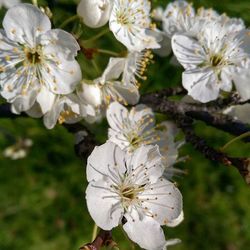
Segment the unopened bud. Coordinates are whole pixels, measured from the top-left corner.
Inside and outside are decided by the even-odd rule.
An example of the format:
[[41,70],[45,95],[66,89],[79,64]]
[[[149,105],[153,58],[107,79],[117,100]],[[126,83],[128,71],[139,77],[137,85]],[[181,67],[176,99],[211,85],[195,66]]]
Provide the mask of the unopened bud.
[[92,28],[96,28],[104,26],[108,21],[110,16],[112,4],[110,0],[82,0],[79,4],[77,10],[78,15],[83,18],[83,21],[85,25]]

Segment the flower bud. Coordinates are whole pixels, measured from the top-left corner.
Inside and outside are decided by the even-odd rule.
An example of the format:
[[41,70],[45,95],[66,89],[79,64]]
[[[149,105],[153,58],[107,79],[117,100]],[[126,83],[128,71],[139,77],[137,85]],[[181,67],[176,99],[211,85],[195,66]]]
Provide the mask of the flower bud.
[[77,11],[78,15],[82,17],[83,19],[84,24],[92,28],[97,28],[103,26],[108,22],[110,15],[112,4],[112,0],[81,0],[81,1],[78,6]]
[[88,104],[89,104],[95,107],[100,106],[102,102],[101,91],[98,85],[94,84],[90,84],[86,83],[83,82],[81,86],[77,91],[79,98]]

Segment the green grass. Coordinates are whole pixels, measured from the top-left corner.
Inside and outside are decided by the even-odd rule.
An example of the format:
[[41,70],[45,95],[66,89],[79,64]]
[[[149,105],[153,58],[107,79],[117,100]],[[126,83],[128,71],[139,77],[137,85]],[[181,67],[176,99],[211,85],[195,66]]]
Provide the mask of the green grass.
[[[87,185],[85,174],[85,165],[74,155],[74,137],[59,125],[53,130],[46,130],[41,121],[28,118],[19,118],[15,120],[0,119],[0,129],[5,133],[0,133],[0,150],[2,151],[12,142],[3,135],[7,132],[16,137],[28,137],[32,139],[34,144],[27,158],[16,161],[9,160],[0,155],[0,250],[73,250],[90,241],[93,227],[93,223],[87,211],[84,196],[84,192]],[[250,245],[250,191],[236,170],[208,161],[200,154],[193,150],[189,144],[181,149],[181,155],[189,155],[192,159],[186,163],[180,163],[178,167],[188,170],[189,174],[176,179],[183,194],[184,204],[185,220],[179,227],[166,229],[166,236],[183,239],[181,244],[171,248],[178,250],[247,250]],[[171,66],[166,58],[161,59],[157,58],[156,63],[149,68],[149,79],[145,89],[153,89],[175,85],[180,81],[180,70]],[[218,1],[212,0],[193,1],[195,6],[213,7],[221,12],[226,12],[231,15],[244,18],[247,24],[250,25],[250,2],[241,0],[237,1],[231,0]],[[205,128],[204,123],[198,123],[196,128],[198,133],[206,138],[210,144],[219,148],[234,137],[211,128]],[[239,142],[234,145],[227,151],[236,156],[250,156],[250,146]],[[123,236],[120,230],[116,229],[114,233],[114,238],[119,244],[121,250],[131,250],[130,244]],[[105,122],[100,125],[95,125],[92,129],[102,141],[106,139],[107,127]],[[69,16],[73,14],[61,9],[55,13],[55,23],[60,25],[60,18],[65,15]],[[81,58],[86,76],[96,74],[88,63]],[[120,45],[114,44],[116,50],[122,49]],[[153,1],[155,3],[160,2],[164,5],[169,1]],[[98,58],[100,65],[104,64],[102,58]],[[108,42],[102,46],[110,46]],[[84,34],[88,35],[88,28]],[[108,40],[112,40],[110,34]]]

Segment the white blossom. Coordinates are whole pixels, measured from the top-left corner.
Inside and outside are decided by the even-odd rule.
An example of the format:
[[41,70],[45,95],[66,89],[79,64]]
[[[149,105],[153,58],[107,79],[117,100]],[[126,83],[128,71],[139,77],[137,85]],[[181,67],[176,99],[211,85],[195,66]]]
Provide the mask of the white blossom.
[[4,157],[9,158],[13,160],[16,160],[21,159],[26,157],[30,148],[33,144],[32,140],[28,138],[19,138],[15,144],[10,146],[6,148],[3,152]]
[[[125,62],[124,58],[110,58],[109,62],[101,77],[97,78],[98,79],[93,80],[93,85],[85,85],[90,83],[86,83],[83,80],[82,87],[78,88],[77,92],[79,97],[84,101],[93,105],[96,107],[100,106],[101,104],[105,106],[109,104],[112,101],[117,101],[125,104],[129,104],[133,105],[137,103],[139,99],[138,87],[130,82],[126,82],[122,81],[121,76],[124,70]],[[90,91],[90,95],[88,95],[88,91]]]
[[112,8],[113,0],[81,0],[77,8],[77,11],[78,15],[82,17],[83,19],[84,24],[92,28],[97,28],[103,26],[108,22]]
[[84,117],[87,121],[90,115],[90,118],[95,115],[95,112],[92,106],[83,104],[80,100],[79,97],[74,94],[68,94],[70,95],[58,96],[57,97],[50,111],[45,114],[43,118],[44,124],[48,129],[52,129],[57,123],[61,124],[65,123],[69,123],[70,124],[75,123],[83,119]]
[[2,8],[2,6],[6,8],[10,8],[20,3],[20,0],[0,0],[0,8]]
[[81,80],[81,72],[80,67],[75,58],[80,47],[72,35],[60,29],[51,29],[51,24],[49,18],[36,7],[30,4],[19,4],[8,10],[4,18],[3,23],[4,30],[0,30],[0,47],[1,51],[0,58],[0,78],[1,94],[8,102],[13,103],[13,110],[17,113],[28,110],[37,102],[41,107],[42,112],[45,113],[49,111],[57,95],[64,94],[68,94],[74,91],[76,84]]
[[191,4],[187,3],[186,1],[178,0],[168,4],[163,14],[162,22],[163,26],[163,29],[166,35],[170,38],[174,35],[174,34],[179,33],[191,32],[195,27],[195,11]]
[[166,171],[165,175],[171,178],[175,171],[172,166],[175,162],[177,160],[179,143],[175,143],[174,139],[176,132],[172,123],[166,122],[161,123],[156,125],[155,120],[154,114],[151,109],[144,105],[138,105],[134,107],[129,111],[123,106],[116,102],[112,102],[107,110],[107,119],[110,127],[109,130],[109,141],[115,143],[122,149],[128,152],[132,152],[134,151],[143,145],[158,145],[162,156],[162,160]]
[[145,49],[156,48],[160,47],[157,41],[159,40],[159,36],[158,32],[154,30],[151,26],[150,13],[151,5],[148,0],[136,0],[132,1],[128,0],[114,0],[114,3],[110,18],[109,24],[111,30],[114,34],[118,41],[124,44],[129,50],[134,51],[141,51]]
[[[196,38],[183,34],[177,34],[172,37],[172,46],[175,56],[185,69],[182,78],[183,86],[188,90],[188,94],[194,98],[194,99],[204,103],[216,99],[222,91],[230,92],[232,89],[232,82],[233,80],[236,88],[243,98],[249,98],[250,95],[246,94],[242,94],[241,88],[249,89],[249,86],[245,82],[241,82],[240,76],[238,77],[235,73],[239,71],[244,67],[243,63],[248,60],[249,56],[243,48],[241,47],[244,37],[240,35],[241,31],[236,30],[234,33],[232,30],[232,26],[227,23],[215,21],[206,25]],[[234,21],[232,25],[234,26]]]
[[150,250],[160,250],[167,244],[164,235],[161,225],[165,225],[179,217],[182,211],[182,198],[181,194],[174,184],[162,178],[163,170],[161,163],[161,157],[157,146],[143,146],[139,148],[132,154],[127,154],[123,151],[114,143],[108,142],[101,146],[96,147],[88,159],[87,168],[87,178],[89,182],[86,192],[86,197],[88,209],[96,224],[101,228],[105,230],[110,230],[122,223],[125,231],[132,240],[139,244],[142,248]]
[[145,75],[148,65],[152,62],[153,56],[152,52],[149,50],[145,50],[141,52],[129,52],[127,56],[124,58],[119,58],[124,61],[124,67],[122,75],[122,82],[125,84],[132,84],[138,87],[140,86],[140,80],[146,80],[147,78]]

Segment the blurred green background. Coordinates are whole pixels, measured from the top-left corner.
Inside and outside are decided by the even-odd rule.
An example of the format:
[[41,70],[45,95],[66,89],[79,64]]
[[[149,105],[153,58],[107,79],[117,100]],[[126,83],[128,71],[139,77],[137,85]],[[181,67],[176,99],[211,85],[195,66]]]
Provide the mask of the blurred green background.
[[[41,121],[28,118],[19,118],[14,120],[0,119],[0,250],[73,250],[90,241],[93,227],[93,223],[87,211],[84,196],[84,192],[87,185],[85,174],[85,165],[74,155],[74,136],[68,133],[63,127],[58,125],[54,130],[46,130]],[[188,162],[177,164],[180,168],[188,170],[188,175],[175,178],[183,194],[185,218],[184,222],[176,228],[170,228],[166,230],[166,238],[180,238],[182,243],[171,248],[177,250],[245,250],[250,249],[250,190],[234,168],[228,168],[207,160],[200,154],[193,150],[189,144],[181,148],[181,155],[188,155],[192,158]],[[156,58],[148,72],[149,78],[142,86],[143,92],[177,84],[181,81],[181,70],[169,64],[169,58]],[[250,0],[199,0],[193,2],[196,7],[202,6],[214,8],[221,13],[226,12],[229,16],[241,17],[245,20],[247,27],[250,23]],[[2,153],[5,148],[13,143],[9,135],[15,138],[22,137],[32,138],[34,144],[29,154],[25,159],[14,161],[4,158]],[[207,127],[202,122],[197,122],[197,133],[206,138],[209,143],[217,148],[222,146],[233,138],[229,134]],[[65,0],[56,5],[54,11],[54,22],[57,28],[66,18],[75,14],[74,2]],[[250,146],[239,142],[228,148],[228,153],[234,156],[245,156],[250,157]],[[92,75],[98,76],[98,72],[94,68],[83,56],[78,56],[81,62],[84,75],[87,79]],[[110,45],[113,37],[111,33],[99,43],[90,45],[120,51],[122,47],[117,43]],[[105,141],[107,130],[107,125],[104,120],[101,124],[90,127],[101,141]],[[131,249],[131,245],[117,228],[114,232],[114,239],[119,243],[120,249]],[[84,30],[82,37],[86,39],[99,32],[99,30],[92,31],[83,26]],[[107,61],[109,57],[95,56],[96,63],[102,68]],[[68,31],[72,30],[77,31],[82,28],[75,22],[65,27]],[[169,1],[152,1],[154,6],[158,4],[166,5]],[[39,1],[42,5],[46,5],[46,1]],[[2,8],[1,17],[6,12]]]

